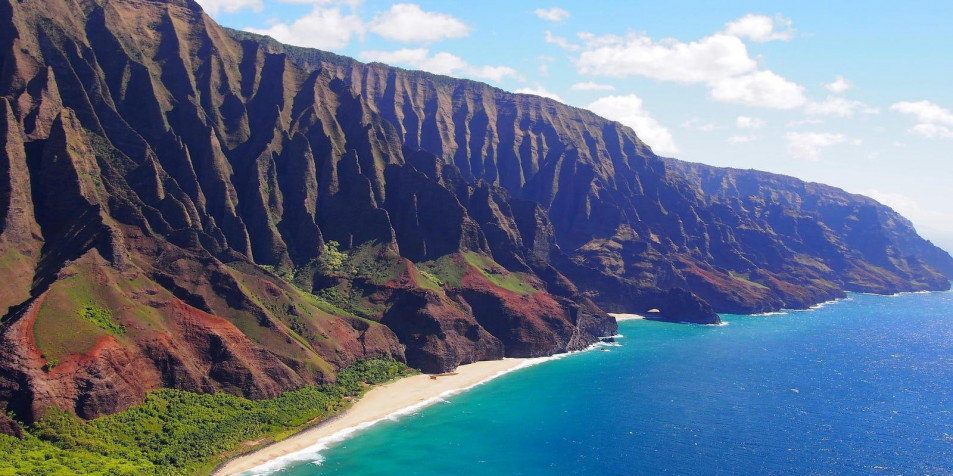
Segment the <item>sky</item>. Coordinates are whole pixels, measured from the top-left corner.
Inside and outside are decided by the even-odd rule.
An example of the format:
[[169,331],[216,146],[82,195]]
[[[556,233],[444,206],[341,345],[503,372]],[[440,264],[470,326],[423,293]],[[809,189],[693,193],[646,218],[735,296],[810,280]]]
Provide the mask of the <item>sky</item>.
[[911,219],[920,233],[948,251],[953,251],[953,60],[953,2],[807,1],[795,2],[739,1],[521,1],[483,0],[398,2],[381,0],[197,0],[222,25],[268,35],[284,43],[317,48],[352,57],[487,82],[502,89],[550,97],[629,125],[656,153],[693,162],[782,173],[871,196]]

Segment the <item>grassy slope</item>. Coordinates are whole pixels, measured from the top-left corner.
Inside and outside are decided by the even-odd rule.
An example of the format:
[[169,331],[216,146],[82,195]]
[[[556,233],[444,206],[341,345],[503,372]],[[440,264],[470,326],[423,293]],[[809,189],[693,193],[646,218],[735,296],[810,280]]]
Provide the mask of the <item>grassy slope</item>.
[[474,252],[466,252],[459,256],[447,255],[435,260],[417,264],[426,280],[421,281],[435,281],[439,285],[451,287],[461,287],[463,278],[472,269],[480,273],[494,285],[505,290],[519,294],[533,294],[538,290],[528,283],[522,274],[508,271],[488,257]]
[[346,408],[372,385],[383,383],[412,372],[403,364],[390,360],[374,359],[359,362],[339,373],[336,384],[305,388],[286,393],[274,399],[254,401],[223,393],[201,395],[183,391],[167,389],[153,392],[143,404],[120,413],[86,422],[80,421],[68,413],[56,412],[27,429],[24,440],[0,434],[0,475],[70,475],[74,474],[147,475],[184,475],[209,473],[223,460],[291,435],[304,427],[323,420]]
[[66,270],[71,275],[54,283],[40,307],[34,327],[34,334],[39,348],[48,359],[64,359],[71,354],[86,354],[103,337],[112,336],[121,340],[126,332],[123,322],[135,322],[138,327],[164,330],[166,318],[157,309],[137,303],[129,297],[139,290],[159,288],[141,275],[131,279],[119,277],[112,268],[96,266],[84,262],[71,264]]

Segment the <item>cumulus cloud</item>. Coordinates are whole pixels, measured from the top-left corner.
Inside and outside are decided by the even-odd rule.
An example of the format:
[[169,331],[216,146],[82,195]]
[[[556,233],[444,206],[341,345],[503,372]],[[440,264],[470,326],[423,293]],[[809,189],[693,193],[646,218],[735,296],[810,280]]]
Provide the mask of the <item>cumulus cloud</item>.
[[853,84],[848,81],[841,75],[836,75],[834,81],[825,85],[826,89],[833,93],[838,94],[845,92],[853,87]]
[[764,15],[748,14],[737,20],[726,24],[725,34],[726,34],[748,39],[755,42],[784,41],[790,41],[794,36],[795,31],[792,27],[793,22],[789,19],[779,15],[772,18]]
[[684,128],[706,132],[709,132],[718,129],[723,128],[714,122],[705,121],[698,117],[693,117],[688,120],[683,122],[680,126]]
[[913,135],[918,135],[929,139],[944,138],[953,138],[953,131],[949,127],[935,124],[925,123],[920,123],[908,129],[907,133]]
[[924,207],[916,200],[902,193],[888,192],[873,189],[864,192],[864,194],[891,208],[913,222],[919,231],[928,233],[934,236],[944,236],[949,242],[953,244],[953,213],[942,212]]
[[361,19],[354,14],[343,14],[340,7],[329,7],[315,6],[310,13],[297,19],[291,23],[278,23],[264,29],[246,28],[251,32],[270,36],[283,43],[299,46],[329,50],[345,48],[353,36],[364,35],[364,25]]
[[736,119],[736,127],[740,129],[756,129],[760,128],[764,125],[764,121],[762,119],[745,116],[738,116]]
[[372,50],[359,53],[358,57],[363,61],[402,65],[406,65],[436,74],[449,75],[467,67],[467,63],[462,58],[446,52],[441,52],[431,55],[429,50],[425,48],[412,49],[406,48],[393,51],[386,51]]
[[756,70],[757,63],[748,55],[747,47],[737,37],[717,34],[694,42],[684,43],[671,39],[657,41],[640,34],[630,34],[624,37],[609,35],[589,38],[583,51],[575,61],[580,73],[621,78],[631,76],[641,76],[653,79],[686,83],[696,83],[717,80]]
[[642,99],[633,94],[619,96],[609,96],[598,99],[586,107],[593,112],[606,118],[617,121],[633,129],[640,138],[652,147],[656,153],[670,155],[679,151],[670,131],[655,119],[644,109]]
[[569,42],[565,37],[561,37],[553,35],[551,31],[547,30],[545,32],[545,39],[546,43],[554,44],[566,50],[571,51],[577,51],[581,48],[579,45]]
[[825,122],[823,119],[812,117],[808,117],[810,118],[805,118],[788,121],[786,125],[787,128],[795,128],[807,125],[815,125],[822,124]]
[[505,66],[474,66],[457,56],[447,52],[439,52],[431,55],[430,51],[425,48],[418,48],[412,49],[407,48],[394,51],[384,51],[372,50],[361,52],[358,56],[362,61],[404,65],[436,74],[460,76],[476,79],[498,82],[509,76],[519,76],[515,69]]
[[859,101],[849,100],[841,97],[833,96],[828,96],[825,100],[818,102],[813,101],[807,104],[805,108],[805,113],[809,115],[843,117],[852,117],[856,114],[870,115],[875,114],[879,114],[880,110],[876,108]]
[[530,87],[517,89],[515,92],[521,94],[527,94],[534,95],[555,100],[557,101],[564,102],[562,98],[557,94],[553,92],[549,91],[542,86],[538,84],[536,87]]
[[466,68],[464,73],[472,77],[498,83],[507,77],[518,77],[518,72],[514,69],[507,66],[493,66],[489,65],[479,66],[473,66],[471,65]]
[[424,11],[420,6],[410,3],[399,3],[391,6],[389,10],[378,15],[369,23],[369,30],[385,38],[402,42],[408,42],[429,43],[450,38],[459,38],[467,36],[470,30],[468,26],[458,19],[448,14]]
[[809,132],[805,133],[797,132],[789,132],[785,135],[788,141],[788,151],[795,157],[812,161],[819,160],[821,149],[847,142],[848,140],[846,135],[839,133],[821,133]]
[[720,33],[691,42],[682,42],[672,39],[655,40],[642,34],[631,33],[625,36],[581,34],[584,45],[575,63],[580,74],[621,78],[635,76],[687,84],[703,83],[707,86],[714,101],[777,109],[790,109],[802,106],[806,101],[803,87],[771,71],[759,71],[757,63],[750,55],[744,42],[737,36]]
[[615,86],[608,84],[604,84],[593,82],[579,82],[571,85],[571,90],[584,91],[610,91],[615,90]]
[[564,9],[556,7],[547,9],[539,8],[533,12],[540,18],[548,21],[555,22],[559,22],[569,18],[570,17],[570,13]]
[[309,4],[320,4],[324,5],[333,4],[345,4],[353,8],[359,5],[364,0],[278,0],[279,2],[284,3]]
[[803,87],[780,76],[770,71],[759,71],[744,75],[724,78],[712,82],[710,92],[712,98],[720,102],[742,104],[752,106],[776,109],[792,109],[802,106],[806,101]]
[[917,120],[918,124],[908,129],[907,133],[913,135],[918,135],[923,137],[932,139],[939,138],[953,138],[953,130],[948,126],[953,126],[953,114],[949,110],[929,101],[924,100],[914,102],[906,101],[893,104],[890,108],[891,110],[912,116]]
[[891,106],[891,110],[916,117],[919,122],[926,123],[940,123],[953,125],[953,114],[949,110],[929,101],[924,101],[911,102],[907,101],[895,103]]
[[555,58],[548,56],[543,55],[536,58],[540,61],[538,68],[539,71],[542,76],[549,76],[549,64],[555,61]]
[[222,12],[229,13],[234,13],[246,9],[251,9],[255,11],[261,11],[263,7],[263,0],[196,0],[208,14],[215,15]]

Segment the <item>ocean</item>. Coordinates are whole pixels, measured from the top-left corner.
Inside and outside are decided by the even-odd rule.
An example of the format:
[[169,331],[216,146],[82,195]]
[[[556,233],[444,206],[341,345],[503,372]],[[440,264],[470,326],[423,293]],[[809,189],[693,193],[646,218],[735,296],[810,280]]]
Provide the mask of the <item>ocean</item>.
[[293,463],[274,474],[288,475],[458,475],[775,474],[953,474],[953,292],[876,296],[859,294],[807,311],[796,311],[760,316],[723,315],[724,326],[703,326],[634,320],[620,322],[621,339],[611,345],[553,360],[506,375],[395,421],[384,421],[326,449],[306,462]]

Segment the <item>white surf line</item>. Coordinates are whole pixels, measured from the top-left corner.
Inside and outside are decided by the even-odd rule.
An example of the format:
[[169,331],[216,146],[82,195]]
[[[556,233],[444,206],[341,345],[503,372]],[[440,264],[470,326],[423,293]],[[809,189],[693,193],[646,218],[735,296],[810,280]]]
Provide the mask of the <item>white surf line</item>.
[[546,362],[557,360],[576,354],[589,351],[602,346],[611,346],[612,343],[596,342],[585,349],[544,357],[526,359],[516,366],[500,371],[493,375],[470,385],[444,391],[435,396],[392,412],[383,417],[360,423],[340,430],[330,435],[319,438],[310,446],[275,458],[238,474],[244,476],[253,476],[264,475],[275,472],[292,464],[310,461],[317,465],[321,464],[324,459],[320,453],[329,448],[332,444],[341,442],[353,437],[357,433],[373,426],[383,421],[397,421],[400,417],[415,413],[438,402],[446,402],[446,398],[460,394],[510,373]]
[[618,321],[639,320],[645,319],[646,317],[638,314],[626,313],[607,313]]

